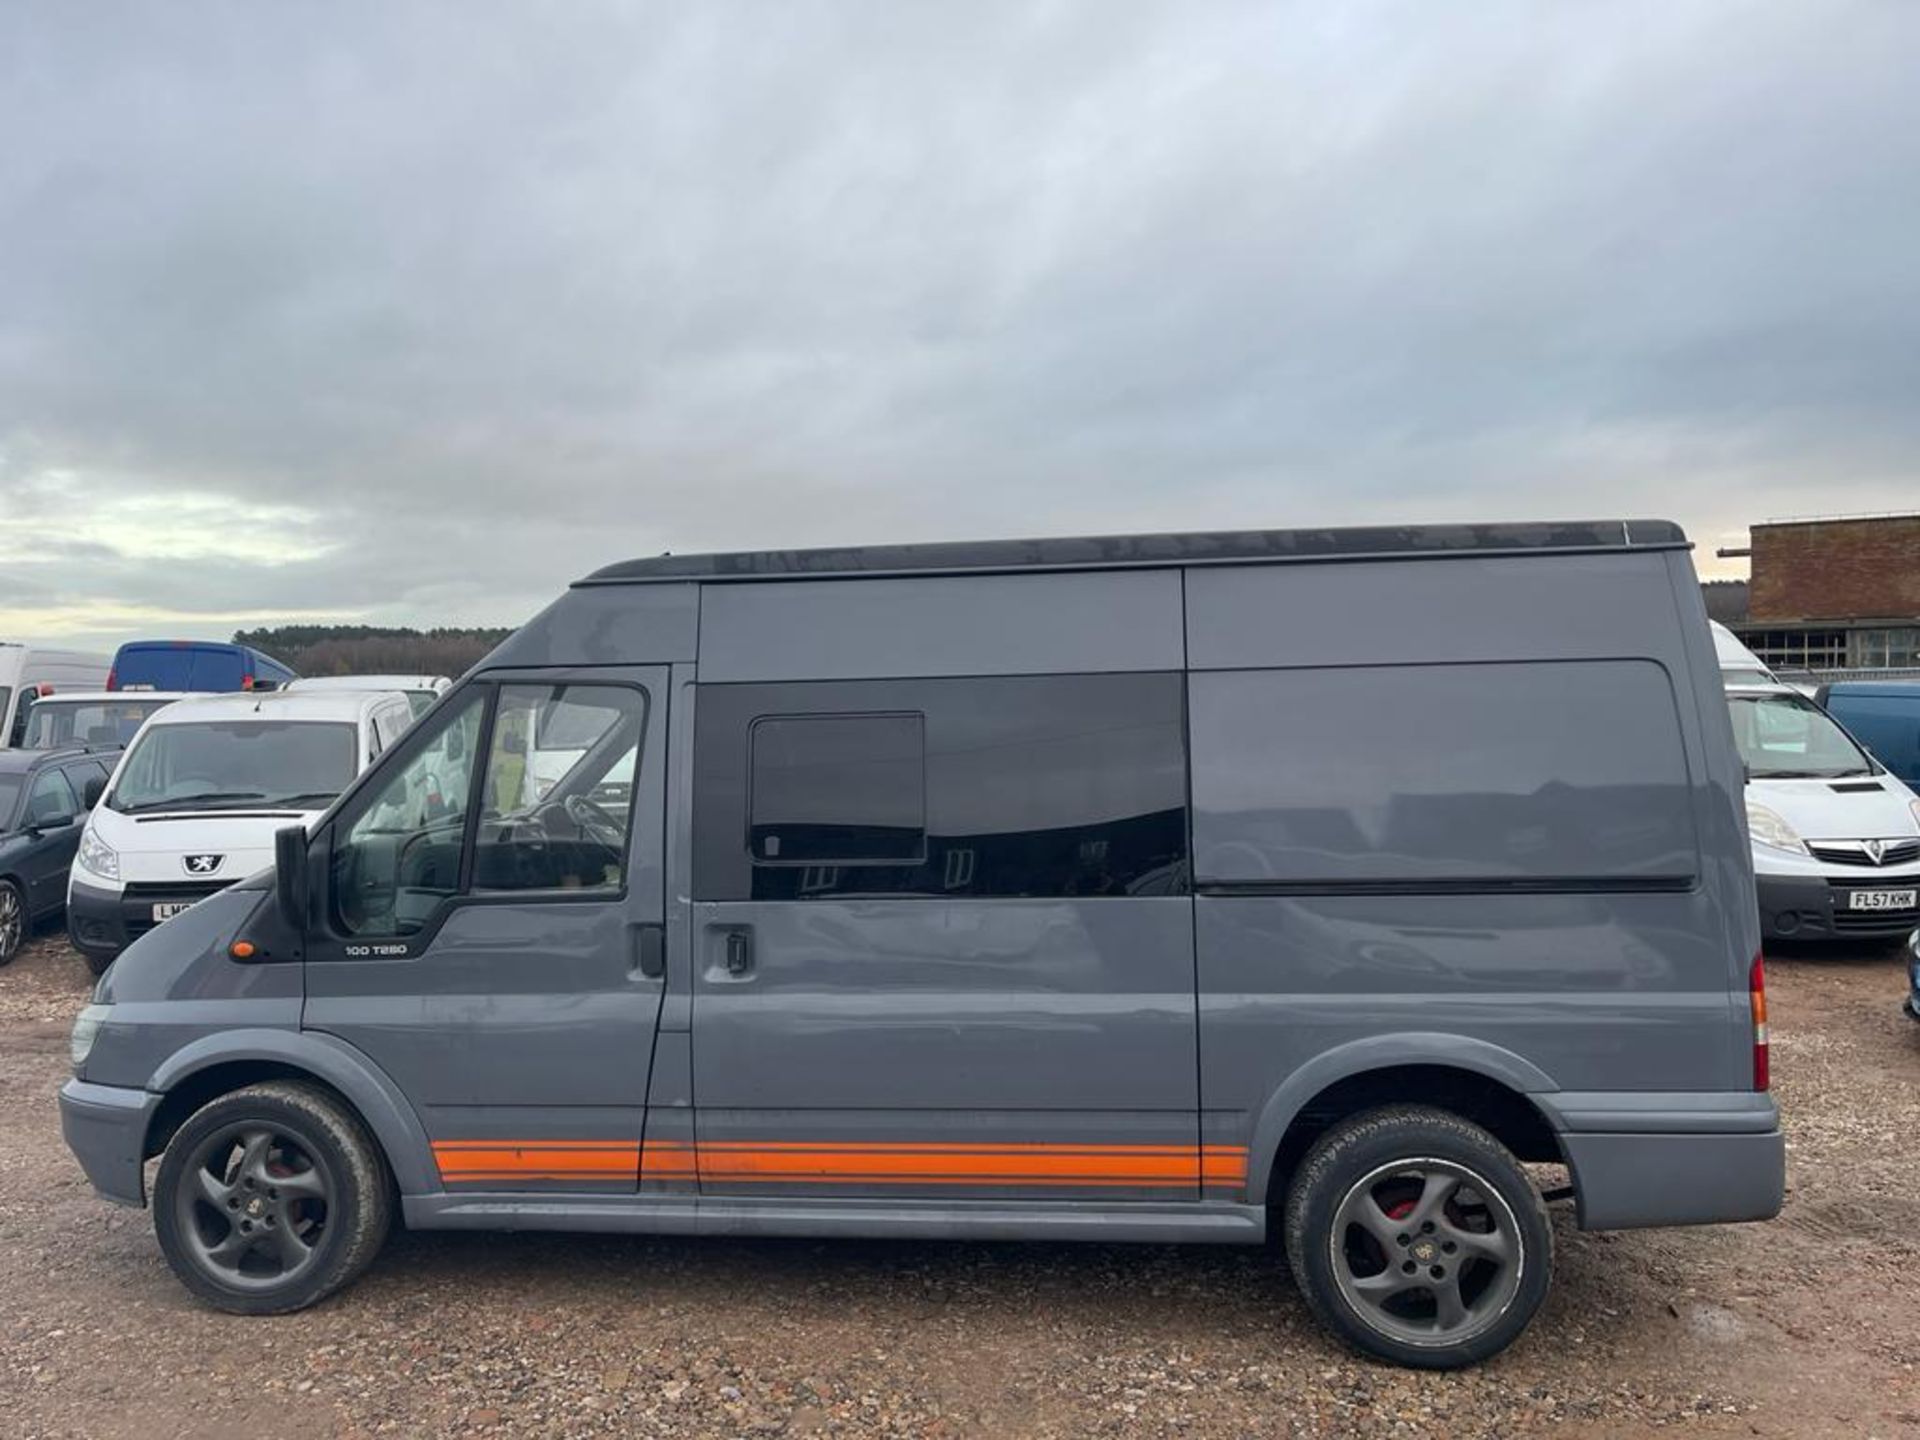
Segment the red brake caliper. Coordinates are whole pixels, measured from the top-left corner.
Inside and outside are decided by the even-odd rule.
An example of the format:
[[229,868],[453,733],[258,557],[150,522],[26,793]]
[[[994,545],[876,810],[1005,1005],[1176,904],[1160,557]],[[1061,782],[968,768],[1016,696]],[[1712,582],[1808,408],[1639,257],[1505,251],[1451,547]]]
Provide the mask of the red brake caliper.
[[1416,1201],[1410,1199],[1397,1202],[1390,1206],[1384,1208],[1384,1213],[1390,1218],[1396,1220],[1404,1219],[1414,1210]]

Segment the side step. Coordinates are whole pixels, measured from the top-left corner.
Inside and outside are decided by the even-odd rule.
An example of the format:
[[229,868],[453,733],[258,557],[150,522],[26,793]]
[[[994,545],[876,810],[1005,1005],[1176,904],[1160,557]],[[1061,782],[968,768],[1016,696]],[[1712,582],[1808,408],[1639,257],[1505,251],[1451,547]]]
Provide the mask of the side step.
[[704,1235],[1259,1244],[1266,1238],[1265,1207],[1209,1201],[1185,1204],[1127,1203],[1096,1206],[1073,1202],[1015,1204],[979,1201],[930,1204],[881,1200],[807,1200],[643,1195],[569,1195],[530,1193],[439,1193],[402,1197],[403,1216],[410,1229],[544,1230]]

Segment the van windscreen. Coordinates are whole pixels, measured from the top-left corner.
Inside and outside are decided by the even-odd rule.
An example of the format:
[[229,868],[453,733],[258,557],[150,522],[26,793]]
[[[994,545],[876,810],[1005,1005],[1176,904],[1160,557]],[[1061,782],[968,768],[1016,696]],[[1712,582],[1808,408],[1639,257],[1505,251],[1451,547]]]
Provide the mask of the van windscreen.
[[1795,693],[1772,693],[1728,696],[1736,745],[1752,779],[1836,778],[1870,775],[1874,770],[1868,758],[1839,725],[1811,701]]
[[167,809],[207,810],[282,807],[322,809],[355,775],[356,731],[351,723],[232,720],[155,726],[144,734],[122,764],[107,805],[122,814]]

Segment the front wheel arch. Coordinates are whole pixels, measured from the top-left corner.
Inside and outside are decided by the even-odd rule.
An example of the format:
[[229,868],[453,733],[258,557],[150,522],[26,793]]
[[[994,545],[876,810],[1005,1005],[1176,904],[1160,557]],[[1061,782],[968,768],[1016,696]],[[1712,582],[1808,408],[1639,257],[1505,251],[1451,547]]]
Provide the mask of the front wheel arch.
[[281,1079],[311,1084],[333,1093],[373,1136],[401,1195],[426,1193],[441,1188],[426,1131],[403,1092],[361,1052],[337,1038],[317,1032],[264,1029],[214,1033],[182,1049],[160,1066],[144,1088],[165,1096],[149,1123],[143,1153],[148,1159],[160,1153],[179,1125],[212,1099],[254,1083]]

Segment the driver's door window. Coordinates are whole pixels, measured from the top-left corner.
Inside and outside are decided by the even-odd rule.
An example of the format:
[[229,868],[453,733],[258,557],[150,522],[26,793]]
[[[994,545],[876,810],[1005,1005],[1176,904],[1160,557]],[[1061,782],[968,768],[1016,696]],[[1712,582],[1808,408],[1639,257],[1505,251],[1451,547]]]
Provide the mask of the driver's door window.
[[487,692],[475,686],[440,719],[430,739],[376,788],[333,847],[331,892],[332,921],[341,934],[358,937],[406,936],[418,932],[444,904],[459,892],[468,805]]
[[483,787],[473,875],[475,891],[618,891],[624,886],[637,744],[644,720],[645,700],[639,689],[607,684],[509,685],[501,689]]
[[75,818],[78,808],[70,785],[60,770],[50,769],[41,772],[35,779],[30,790],[27,805],[26,820],[29,825],[49,825],[53,822],[70,823]]

